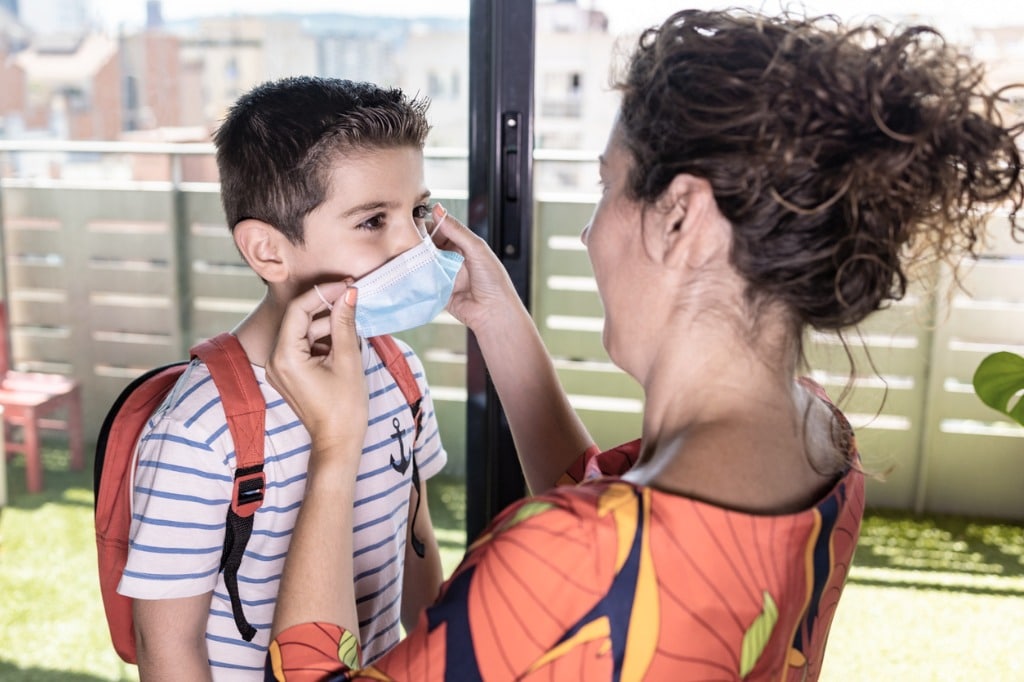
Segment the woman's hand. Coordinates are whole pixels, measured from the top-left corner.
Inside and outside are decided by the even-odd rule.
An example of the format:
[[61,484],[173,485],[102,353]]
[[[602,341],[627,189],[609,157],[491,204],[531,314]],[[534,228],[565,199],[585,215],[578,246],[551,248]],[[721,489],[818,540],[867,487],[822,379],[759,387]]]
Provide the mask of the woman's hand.
[[546,490],[560,478],[567,467],[594,442],[571,406],[534,322],[519,297],[504,267],[486,242],[445,212],[443,208],[435,205],[433,217],[438,226],[435,241],[438,247],[461,252],[466,260],[457,278],[448,310],[473,331],[508,420],[528,485],[535,492]]
[[[337,624],[353,633],[359,633],[359,620],[355,603],[353,565],[353,511],[357,473],[368,420],[368,397],[354,315],[357,291],[343,282],[319,285],[295,298],[286,309],[267,367],[267,378],[300,417],[312,438],[305,490],[286,558],[272,625],[272,637],[299,623],[318,622]],[[329,346],[317,341],[329,335]]]
[[[267,367],[267,380],[281,394],[311,434],[314,444],[323,446],[322,451],[333,451],[330,445],[358,443],[360,451],[365,435],[368,418],[368,398],[359,339],[356,334],[354,318],[357,290],[344,283],[326,283],[297,296],[287,307]],[[329,348],[315,341],[328,335],[330,339]],[[333,306],[328,316],[321,315],[329,306]]]
[[434,234],[434,242],[439,248],[460,253],[466,258],[463,267],[458,273],[453,293],[447,307],[448,311],[461,322],[477,333],[494,320],[502,320],[516,306],[521,306],[521,302],[506,270],[487,243],[446,211],[439,203],[433,207],[433,218],[438,231]]

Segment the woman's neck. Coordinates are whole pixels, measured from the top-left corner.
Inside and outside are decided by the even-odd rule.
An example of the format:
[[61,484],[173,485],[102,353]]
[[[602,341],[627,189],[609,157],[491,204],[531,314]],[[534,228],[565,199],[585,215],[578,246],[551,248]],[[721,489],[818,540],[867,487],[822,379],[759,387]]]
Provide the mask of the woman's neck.
[[685,334],[668,334],[643,381],[646,399],[643,428],[643,448],[636,466],[626,477],[632,481],[729,507],[762,513],[777,513],[802,508],[818,497],[833,475],[822,475],[813,464],[818,458],[815,433],[830,429],[831,413],[794,381],[796,361],[795,344],[787,344],[781,327],[763,330],[756,338],[721,332],[713,335],[690,324]]
[[705,314],[679,320],[665,327],[659,343],[645,365],[647,371],[638,378],[645,392],[644,437],[683,430],[690,426],[733,421],[737,417],[745,418],[752,412],[762,415],[771,422],[791,412],[798,346],[780,315],[770,320],[763,316],[756,331],[740,328],[738,323]]

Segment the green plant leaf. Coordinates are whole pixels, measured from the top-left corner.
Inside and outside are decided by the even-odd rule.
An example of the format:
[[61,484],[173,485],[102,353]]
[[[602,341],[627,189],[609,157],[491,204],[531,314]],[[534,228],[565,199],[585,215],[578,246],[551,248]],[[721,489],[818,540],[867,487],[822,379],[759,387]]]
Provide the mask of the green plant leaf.
[[984,358],[976,370],[973,379],[973,386],[980,399],[988,406],[1008,416],[1024,427],[1024,399],[1018,395],[1024,388],[1024,358],[1013,353],[1003,351],[994,353]]

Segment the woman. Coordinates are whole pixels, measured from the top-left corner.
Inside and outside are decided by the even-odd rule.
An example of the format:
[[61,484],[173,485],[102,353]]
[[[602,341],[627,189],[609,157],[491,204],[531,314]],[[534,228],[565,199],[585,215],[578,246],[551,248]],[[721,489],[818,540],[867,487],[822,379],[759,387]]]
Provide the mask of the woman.
[[[994,97],[982,92],[980,69],[928,29],[844,28],[832,21],[728,12],[683,11],[643,34],[620,82],[621,108],[601,160],[602,198],[583,234],[606,315],[603,340],[611,359],[644,387],[645,406],[640,440],[599,455],[569,405],[528,314],[488,246],[438,208],[439,244],[467,257],[448,309],[475,333],[508,417],[533,497],[507,509],[469,549],[466,558],[408,638],[370,668],[359,672],[353,600],[347,579],[350,494],[362,433],[347,431],[358,419],[332,420],[340,401],[347,411],[366,408],[357,388],[362,374],[352,320],[358,293],[339,282],[319,290],[334,306],[328,319],[317,292],[298,298],[285,323],[267,374],[315,434],[306,497],[289,556],[274,628],[271,667],[279,679],[609,679],[818,679],[829,627],[852,559],[863,508],[864,482],[849,425],[816,384],[800,377],[803,333],[809,328],[842,332],[905,292],[908,267],[929,253],[950,258],[976,243],[989,210],[1019,207],[1023,198],[1016,127],[1004,126]],[[313,355],[311,341],[330,333],[334,347],[326,356]]]

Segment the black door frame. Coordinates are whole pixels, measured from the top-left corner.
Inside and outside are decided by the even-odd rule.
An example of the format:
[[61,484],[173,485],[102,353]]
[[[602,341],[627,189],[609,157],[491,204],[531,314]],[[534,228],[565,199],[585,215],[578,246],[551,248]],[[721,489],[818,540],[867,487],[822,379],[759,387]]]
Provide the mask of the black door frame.
[[[531,271],[533,198],[532,185],[534,46],[535,3],[531,0],[471,0],[469,18],[469,199],[468,222],[471,229],[487,241],[504,264],[524,304],[529,308]],[[473,336],[470,332],[467,344],[466,501],[467,540],[471,543],[500,510],[525,494],[526,487],[506,419]]]

